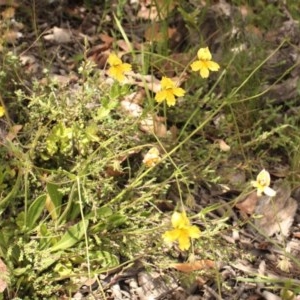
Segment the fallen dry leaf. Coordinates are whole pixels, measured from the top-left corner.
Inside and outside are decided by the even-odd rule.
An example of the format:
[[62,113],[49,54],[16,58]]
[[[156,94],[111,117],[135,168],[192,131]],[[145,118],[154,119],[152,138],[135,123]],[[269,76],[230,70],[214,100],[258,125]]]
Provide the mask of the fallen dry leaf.
[[2,260],[0,258],[0,275],[1,273],[0,280],[0,293],[3,293],[4,291],[7,287],[9,277],[8,276],[8,271],[6,266]]
[[245,18],[251,14],[253,14],[252,8],[250,6],[246,5],[240,5],[238,8],[243,18]]
[[13,7],[9,7],[5,9],[1,14],[4,20],[10,19],[14,17],[15,13],[15,8]]
[[163,31],[160,29],[161,25],[158,23],[154,23],[145,30],[144,36],[147,41],[154,42],[159,42],[163,41],[167,38]]
[[236,204],[236,207],[242,212],[250,215],[254,213],[255,209],[257,204],[258,198],[256,191],[250,193],[244,200]]
[[170,268],[171,267],[174,268],[179,271],[186,273],[190,273],[194,271],[197,271],[205,269],[210,269],[215,267],[216,265],[214,261],[210,260],[200,260],[190,263],[183,263],[171,264]]
[[217,142],[219,143],[219,147],[221,151],[227,152],[230,151],[231,147],[223,140],[222,139],[218,139]]
[[144,89],[138,89],[137,91],[125,96],[124,99],[125,100],[135,104],[142,105],[146,96],[146,93]]
[[115,39],[112,37],[104,33],[102,33],[101,35],[100,33],[100,38],[104,43],[108,45],[112,45],[112,43],[113,43]]
[[293,232],[293,237],[300,239],[300,232]]
[[149,20],[155,20],[153,19],[157,18],[157,11],[155,7],[151,7],[149,8],[144,5],[141,5],[141,7],[137,15],[138,18]]
[[140,127],[139,125],[140,130],[141,130],[147,133],[154,134],[159,137],[166,137],[167,135],[167,129],[165,124],[163,118],[156,116],[157,115],[148,114],[145,118],[140,121]]
[[[118,39],[117,44],[121,50],[125,51],[123,52],[128,52],[132,51],[132,47],[131,43],[129,43],[124,40],[119,40]],[[122,54],[119,50],[118,54],[121,58]]]
[[[167,129],[165,123],[165,118],[156,116],[155,114],[148,114],[140,120],[139,125],[140,130],[147,133],[154,134],[159,137],[167,137]],[[143,108],[138,104],[134,102],[135,97],[137,97],[137,100],[140,102],[144,93],[142,92],[137,92],[130,95],[125,99],[121,101],[121,110],[129,116],[135,118],[142,117],[143,112]]]
[[9,6],[18,7],[19,5],[18,1],[19,2],[20,1],[14,0],[16,1],[12,0],[0,0],[0,6]]
[[287,177],[290,173],[291,172],[290,170],[290,166],[288,165],[282,165],[278,164],[278,165],[272,167],[272,169],[271,174],[276,177],[279,178],[283,178]]
[[6,31],[3,36],[4,41],[10,44],[12,44],[16,43],[17,40],[23,36],[23,34],[17,31],[11,30],[7,31]]
[[[77,82],[78,81],[78,77],[74,74],[62,75],[56,74],[52,74],[54,75],[50,75],[48,80],[46,79],[46,84],[49,83],[49,78],[51,81],[56,83],[60,86],[66,86],[72,82],[73,83]],[[42,80],[43,82],[43,79]]]
[[158,121],[155,121],[154,124],[154,132],[157,137],[166,137],[167,135],[167,129],[166,125],[162,122]]
[[63,28],[61,28],[54,26],[50,32],[53,32],[48,34],[44,36],[44,39],[50,41],[54,41],[60,44],[67,43],[69,43],[71,40],[71,31]]
[[32,55],[21,55],[19,56],[21,63],[24,67],[23,69],[26,74],[34,74],[38,72],[40,68],[40,66],[38,62],[34,56]]
[[137,17],[143,19],[149,20],[153,20],[157,19],[161,20],[165,19],[168,15],[174,8],[176,4],[176,0],[167,1],[163,0],[156,0],[155,2],[151,1],[148,4],[146,0],[146,2],[141,4],[140,10],[138,12]]
[[140,117],[142,115],[143,111],[142,107],[140,105],[128,100],[122,100],[121,103],[121,110],[127,114],[128,116],[136,118]]
[[161,89],[160,80],[151,75],[143,75],[138,73],[134,73],[130,76],[135,80],[134,84],[138,86],[148,90],[156,93],[157,92]]
[[106,66],[110,51],[109,52],[110,45],[103,43],[104,44],[97,45],[93,47],[89,50],[87,55],[88,59],[92,61],[101,69],[102,69]]
[[15,139],[18,133],[22,128],[22,125],[15,125],[11,127],[6,137],[7,140],[11,141]]
[[176,126],[177,125],[172,125],[169,130],[171,134],[172,140],[175,141],[176,141],[178,136],[179,130]]

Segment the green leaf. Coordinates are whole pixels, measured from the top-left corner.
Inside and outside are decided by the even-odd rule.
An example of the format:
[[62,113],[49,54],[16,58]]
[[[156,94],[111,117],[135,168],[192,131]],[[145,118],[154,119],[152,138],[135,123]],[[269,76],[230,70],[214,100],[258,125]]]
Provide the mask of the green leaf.
[[102,106],[97,110],[97,114],[96,119],[98,120],[102,120],[106,118],[110,113],[113,109],[114,109],[119,105],[119,101],[114,100],[110,99],[110,101],[106,103],[102,103]]
[[127,220],[127,217],[121,214],[117,213],[113,215],[112,214],[109,218],[108,216],[107,223],[109,228],[115,228],[119,227],[124,224]]
[[61,250],[65,250],[72,247],[74,245],[81,240],[85,233],[86,229],[88,226],[88,221],[86,220],[80,222],[73,226],[67,229],[67,231],[58,242],[49,249],[50,252],[55,252]]
[[58,187],[57,185],[52,183],[48,183],[47,186],[47,190],[49,197],[47,198],[46,207],[53,220],[56,220],[60,214],[61,210],[61,203],[63,195],[60,191],[59,193]]
[[104,218],[112,215],[113,213],[112,209],[110,207],[104,206],[97,209],[97,215],[102,218]]
[[105,107],[100,107],[102,108],[97,109],[97,113],[96,120],[102,120],[106,118],[109,114],[111,110]]
[[61,259],[61,257],[63,253],[62,251],[58,252],[57,252],[54,254],[50,254],[48,250],[44,250],[40,252],[40,254],[43,258],[42,257],[42,262],[38,269],[37,270],[39,274]]
[[3,198],[1,198],[0,203],[0,216],[2,213],[8,205],[12,201],[19,191],[20,190],[20,186],[22,181],[21,182],[22,177],[22,173],[23,172],[19,171],[16,180],[13,181],[15,182],[13,187],[7,195]]
[[80,213],[80,206],[78,202],[79,201],[73,201],[72,205],[66,216],[66,219],[69,221],[75,220],[79,215]]
[[31,230],[32,229],[37,225],[36,223],[43,211],[45,207],[46,195],[44,194],[35,199],[33,203],[30,206],[28,210],[27,219],[26,217],[27,222],[26,226]]
[[46,146],[47,150],[50,155],[51,156],[57,152],[58,150],[57,141],[57,137],[55,135],[51,134],[47,139],[46,142]]
[[18,277],[22,275],[23,275],[29,271],[30,267],[29,264],[27,267],[19,268],[15,268],[13,271],[13,275]]
[[88,137],[89,141],[100,142],[100,140],[98,136],[97,137],[98,127],[96,123],[93,123],[89,125],[86,129],[86,136]]
[[46,224],[45,223],[41,223],[38,229],[38,233],[40,237],[39,248],[42,249],[47,249],[53,245],[57,240],[53,237],[53,233],[51,233],[48,229]]
[[96,259],[101,262],[101,267],[106,268],[111,268],[119,265],[119,260],[117,256],[109,252],[105,251],[97,251],[96,254]]
[[67,261],[68,262],[61,263],[57,263],[55,267],[54,266],[54,271],[59,274],[60,277],[66,278],[70,276],[73,272],[73,267],[71,262]]

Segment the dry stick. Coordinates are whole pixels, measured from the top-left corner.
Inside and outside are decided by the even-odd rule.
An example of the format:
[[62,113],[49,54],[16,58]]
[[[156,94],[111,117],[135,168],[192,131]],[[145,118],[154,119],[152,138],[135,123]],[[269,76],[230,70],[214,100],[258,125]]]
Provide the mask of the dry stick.
[[205,290],[206,291],[211,295],[214,297],[215,297],[216,300],[223,300],[223,298],[211,288],[205,284],[204,283],[203,287]]
[[[300,280],[296,279],[288,278],[289,277],[278,276],[273,273],[269,271],[266,271],[266,275],[265,276],[261,276],[259,277],[268,277],[273,280],[280,280],[280,282],[285,282],[283,281],[289,282],[298,286],[300,286]],[[239,262],[237,263],[232,263],[231,266],[247,274],[249,274],[252,276],[259,276],[259,274],[258,273],[256,269],[250,266],[243,265],[243,264]]]

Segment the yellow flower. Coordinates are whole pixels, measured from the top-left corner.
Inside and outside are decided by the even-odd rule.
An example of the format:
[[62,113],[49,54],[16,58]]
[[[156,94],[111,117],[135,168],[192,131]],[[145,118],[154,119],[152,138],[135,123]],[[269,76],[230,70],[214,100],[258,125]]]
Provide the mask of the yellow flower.
[[156,165],[160,162],[161,159],[159,155],[159,151],[155,146],[148,151],[143,160],[143,163],[148,167],[152,167]]
[[0,117],[3,117],[5,113],[5,110],[3,106],[0,106]]
[[204,48],[200,48],[197,53],[198,59],[191,64],[191,67],[193,71],[200,71],[200,76],[203,78],[208,78],[209,74],[209,71],[218,71],[220,67],[219,64],[211,60],[212,58],[212,56],[210,52],[208,47]]
[[175,104],[175,96],[178,97],[184,96],[185,92],[185,90],[176,86],[174,82],[169,78],[165,77],[162,77],[161,82],[161,91],[157,92],[155,98],[156,101],[160,103],[161,102],[165,100],[166,100],[168,106],[174,106]]
[[190,223],[189,219],[187,217],[185,212],[180,213],[176,212],[174,212],[171,219],[171,222],[174,229],[169,231],[167,231],[163,234],[163,238],[166,243],[171,243],[175,241],[176,240],[178,240],[179,244],[179,248],[182,250],[188,250],[190,247],[190,239],[193,238],[199,238],[200,236],[200,231],[198,227],[196,226],[192,226]]
[[108,72],[109,76],[115,79],[120,82],[123,82],[125,79],[124,73],[127,72],[131,71],[132,67],[131,65],[127,63],[123,63],[122,60],[115,54],[113,53],[109,55],[108,60],[108,64],[110,65],[110,69],[109,67]]
[[271,181],[269,172],[264,169],[257,175],[256,181],[253,181],[251,182],[252,186],[256,188],[257,190],[257,195],[261,197],[262,193],[266,194],[268,196],[273,197],[276,195],[276,191],[269,187]]

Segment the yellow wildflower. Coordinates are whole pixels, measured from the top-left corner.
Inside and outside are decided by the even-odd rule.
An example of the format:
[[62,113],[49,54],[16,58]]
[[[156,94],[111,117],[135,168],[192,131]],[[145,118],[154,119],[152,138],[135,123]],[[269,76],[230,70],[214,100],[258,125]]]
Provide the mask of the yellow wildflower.
[[148,167],[152,167],[156,165],[160,162],[161,158],[159,155],[159,151],[155,146],[148,151],[143,160],[143,163]]
[[124,73],[127,72],[131,71],[132,67],[131,65],[127,63],[123,63],[122,61],[116,54],[112,53],[113,54],[110,54],[107,61],[110,66],[110,67],[108,70],[108,72],[109,76],[115,79],[120,82],[122,82],[125,80],[125,76]]
[[212,56],[210,52],[208,47],[204,48],[200,48],[197,53],[198,59],[191,64],[191,67],[193,71],[200,71],[200,76],[203,78],[208,78],[209,74],[209,71],[218,71],[220,67],[219,64],[211,60],[212,58]]
[[268,196],[273,197],[276,195],[276,191],[269,187],[271,181],[269,172],[264,169],[257,175],[256,181],[253,181],[251,182],[252,186],[256,188],[257,190],[257,195],[261,197],[262,193],[266,194]]
[[155,100],[160,103],[161,102],[165,100],[166,100],[168,106],[174,106],[175,104],[175,96],[178,97],[184,96],[185,92],[185,90],[176,86],[174,82],[169,78],[165,77],[162,77],[161,82],[161,89],[160,91],[156,93]]
[[3,106],[0,106],[0,117],[3,117],[5,113],[5,110]]
[[199,238],[200,236],[200,231],[198,227],[196,226],[192,226],[190,223],[189,219],[187,217],[185,212],[180,213],[176,212],[174,212],[171,219],[171,222],[174,229],[169,231],[167,231],[163,234],[163,238],[166,243],[171,243],[175,241],[176,240],[178,240],[179,244],[179,248],[182,250],[188,250],[190,247],[190,239],[193,238]]

